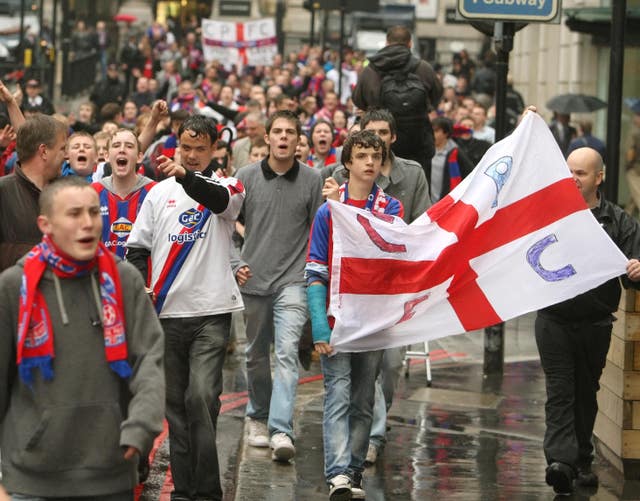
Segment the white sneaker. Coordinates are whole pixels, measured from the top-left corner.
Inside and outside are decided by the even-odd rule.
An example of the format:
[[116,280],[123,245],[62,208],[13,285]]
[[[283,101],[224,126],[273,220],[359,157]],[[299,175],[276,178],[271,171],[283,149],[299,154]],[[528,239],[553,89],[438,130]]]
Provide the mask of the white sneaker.
[[361,485],[356,485],[354,484],[351,489],[351,495],[352,493],[351,499],[366,499],[365,492]]
[[268,430],[266,424],[258,420],[247,418],[249,430],[248,435],[248,442],[249,446],[265,448],[269,446],[269,437]]
[[351,499],[365,499],[365,491],[363,487],[363,481],[362,474],[358,474],[354,473],[351,482]]
[[370,466],[376,463],[378,455],[378,449],[374,444],[370,443],[368,447],[368,448],[365,460],[365,466]]
[[341,475],[336,476],[332,478],[328,481],[329,485],[329,497],[330,501],[347,501],[352,499],[352,492],[351,479],[346,475]]
[[273,451],[272,454],[272,460],[286,462],[293,458],[295,454],[295,448],[290,437],[284,433],[278,432],[271,437],[270,446]]

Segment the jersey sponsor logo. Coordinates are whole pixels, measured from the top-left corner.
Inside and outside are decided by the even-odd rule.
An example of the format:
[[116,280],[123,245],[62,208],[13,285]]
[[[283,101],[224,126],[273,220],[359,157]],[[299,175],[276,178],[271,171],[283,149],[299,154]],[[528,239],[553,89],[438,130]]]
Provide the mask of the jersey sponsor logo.
[[200,239],[204,239],[207,235],[207,231],[197,231],[190,233],[168,234],[168,241],[172,243],[183,244],[187,242],[194,242]]
[[109,214],[109,207],[106,205],[101,205],[100,208],[100,212],[101,216],[108,216]]
[[113,222],[111,226],[111,232],[121,238],[127,236],[131,232],[133,224],[128,219],[124,217],[120,217],[120,218]]
[[172,208],[176,207],[176,200],[174,199],[169,199],[167,203],[167,208]]
[[125,247],[126,245],[126,241],[122,240],[110,240],[104,242],[106,247],[108,248],[113,247]]
[[184,227],[188,228],[192,228],[198,224],[201,220],[203,216],[203,213],[195,208],[191,208],[183,212],[179,217],[179,221]]

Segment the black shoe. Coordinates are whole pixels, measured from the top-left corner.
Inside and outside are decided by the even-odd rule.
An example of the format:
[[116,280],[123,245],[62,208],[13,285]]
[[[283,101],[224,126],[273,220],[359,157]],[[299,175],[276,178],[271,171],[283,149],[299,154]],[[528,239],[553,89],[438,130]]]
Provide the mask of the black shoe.
[[175,491],[171,493],[170,498],[171,501],[192,501],[192,498],[184,495],[178,494],[175,493]]
[[555,493],[559,495],[570,495],[573,491],[574,472],[570,466],[564,463],[554,462],[546,468],[546,477],[545,479],[547,484],[553,487]]
[[599,481],[598,476],[592,471],[590,466],[586,466],[584,467],[578,467],[578,470],[576,480],[576,485],[583,487],[598,487]]

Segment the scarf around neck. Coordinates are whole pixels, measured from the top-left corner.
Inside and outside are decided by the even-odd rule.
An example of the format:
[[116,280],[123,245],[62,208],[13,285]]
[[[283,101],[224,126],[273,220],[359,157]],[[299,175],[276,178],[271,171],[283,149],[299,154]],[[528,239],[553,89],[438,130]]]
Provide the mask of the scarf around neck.
[[[388,204],[388,200],[383,190],[381,189],[374,182],[371,192],[368,197],[365,207],[365,210],[378,213],[383,213]],[[346,182],[340,186],[339,191],[340,202],[344,203],[349,199],[348,186],[348,182]]]
[[125,329],[124,308],[120,279],[114,257],[102,243],[99,244],[95,258],[89,261],[77,261],[61,253],[57,248],[49,236],[45,235],[40,243],[31,249],[25,261],[20,292],[18,326],[17,355],[17,364],[20,377],[30,387],[33,382],[33,368],[39,368],[44,380],[53,380],[54,333],[46,301],[37,286],[48,266],[56,276],[63,279],[87,276],[97,267],[99,276],[105,356],[110,368],[120,377],[127,380],[132,371],[127,359],[127,346]]

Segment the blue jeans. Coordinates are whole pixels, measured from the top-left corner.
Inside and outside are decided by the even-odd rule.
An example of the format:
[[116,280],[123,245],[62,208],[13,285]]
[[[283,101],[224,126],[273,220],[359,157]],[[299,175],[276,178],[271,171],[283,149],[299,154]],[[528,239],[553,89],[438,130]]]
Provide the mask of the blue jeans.
[[[298,346],[304,324],[307,318],[306,286],[288,286],[273,295],[263,296],[243,294],[245,310],[247,346],[246,350],[247,378],[249,401],[246,412],[247,416],[257,420],[267,421],[270,435],[280,432],[285,433],[293,440],[293,415],[298,382]],[[275,363],[273,381],[271,376],[270,355],[270,344],[274,342]]]
[[370,442],[379,449],[386,443],[386,422],[387,414],[393,402],[393,397],[400,373],[402,369],[402,362],[406,351],[406,347],[398,347],[384,350],[383,358],[379,377],[376,382],[374,410],[370,436]]
[[375,383],[375,399],[370,436],[370,443],[378,449],[382,448],[386,442],[386,425],[387,411],[382,387],[378,378]]
[[330,357],[322,354],[321,361],[325,391],[323,417],[323,435],[325,470],[325,478],[329,480],[339,474],[346,474],[352,478],[362,473],[368,446],[373,412],[375,381],[380,368],[383,352],[379,351],[357,353],[339,353]]
[[221,500],[223,495],[220,480],[216,441],[217,419],[220,407],[219,397],[222,391],[222,371],[230,329],[231,313],[199,317],[161,319],[165,335],[166,415],[169,426],[170,450],[170,460],[174,486],[172,498],[178,496]]

